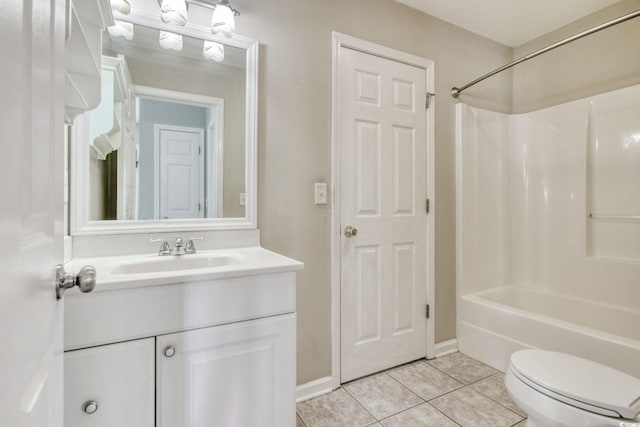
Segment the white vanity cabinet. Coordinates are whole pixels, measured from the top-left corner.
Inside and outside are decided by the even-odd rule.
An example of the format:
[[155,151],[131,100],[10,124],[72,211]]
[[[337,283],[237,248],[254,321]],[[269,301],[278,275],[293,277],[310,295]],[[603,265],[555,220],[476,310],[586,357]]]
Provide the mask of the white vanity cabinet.
[[[237,255],[243,262],[227,268],[181,276],[179,280],[168,278],[166,272],[133,281],[133,275],[109,276],[106,271],[117,268],[103,260],[83,259],[77,263],[96,265],[98,284],[93,292],[84,295],[71,289],[65,296],[65,427],[239,427],[252,426],[295,427],[296,365],[295,270],[302,268],[301,263],[259,248],[237,249]],[[98,408],[91,415],[94,406],[85,406],[94,400]]]
[[154,370],[155,338],[144,339],[66,352],[64,359],[64,383],[65,387],[64,406],[64,425],[68,427],[154,427]]
[[270,318],[190,331],[157,337],[157,427],[214,427],[247,426],[278,427],[295,425],[295,365],[295,314],[289,314]]

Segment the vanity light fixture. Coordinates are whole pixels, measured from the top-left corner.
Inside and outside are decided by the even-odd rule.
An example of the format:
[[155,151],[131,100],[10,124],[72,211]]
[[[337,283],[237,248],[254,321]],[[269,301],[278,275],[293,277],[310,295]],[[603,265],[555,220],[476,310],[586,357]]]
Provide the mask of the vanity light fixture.
[[[157,0],[160,7],[161,20],[165,23],[181,26],[185,26],[188,20],[188,5],[192,4],[213,10],[211,22],[211,31],[213,35],[221,34],[230,39],[235,33],[235,17],[240,15],[239,11],[231,7],[228,0]],[[159,43],[161,47],[168,50],[181,51],[183,47],[182,35],[166,31],[159,31]],[[224,45],[213,41],[204,41],[203,50],[203,58],[221,63],[224,59]],[[128,40],[132,40],[134,36],[134,29],[131,23],[116,20],[115,25],[107,28],[110,35],[123,37]],[[110,0],[112,9],[126,15],[130,13],[132,0]]]

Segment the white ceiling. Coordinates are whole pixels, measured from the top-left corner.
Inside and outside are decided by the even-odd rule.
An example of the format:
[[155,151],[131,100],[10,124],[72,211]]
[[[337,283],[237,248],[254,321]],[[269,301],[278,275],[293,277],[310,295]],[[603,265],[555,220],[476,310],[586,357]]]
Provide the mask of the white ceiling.
[[475,33],[511,47],[515,47],[556,29],[589,14],[613,4],[620,0],[395,0],[401,3],[414,8]]

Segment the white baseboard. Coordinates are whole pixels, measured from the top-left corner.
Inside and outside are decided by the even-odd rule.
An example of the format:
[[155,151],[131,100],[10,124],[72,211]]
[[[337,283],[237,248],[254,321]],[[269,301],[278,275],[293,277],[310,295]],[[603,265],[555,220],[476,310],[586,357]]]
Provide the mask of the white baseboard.
[[327,376],[297,386],[296,395],[296,403],[300,402],[329,393],[333,390],[333,380],[331,376]]
[[[296,403],[302,402],[331,392],[340,385],[330,376],[326,376],[297,386],[296,393]],[[435,357],[441,357],[458,351],[458,343],[457,339],[446,340],[435,344]]]
[[444,356],[458,351],[458,343],[456,338],[440,342],[435,344],[435,356],[436,358]]

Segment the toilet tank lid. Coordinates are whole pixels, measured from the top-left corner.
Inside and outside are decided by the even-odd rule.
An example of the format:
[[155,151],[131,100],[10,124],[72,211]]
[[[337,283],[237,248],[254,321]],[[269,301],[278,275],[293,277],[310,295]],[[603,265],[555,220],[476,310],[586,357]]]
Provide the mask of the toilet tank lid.
[[574,400],[613,411],[628,419],[634,419],[640,412],[640,380],[627,374],[601,364],[582,358],[562,353],[534,349],[514,352],[511,356],[511,366],[529,380],[544,388]]

